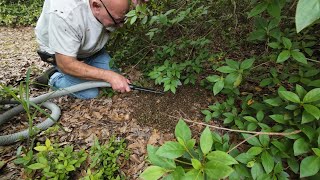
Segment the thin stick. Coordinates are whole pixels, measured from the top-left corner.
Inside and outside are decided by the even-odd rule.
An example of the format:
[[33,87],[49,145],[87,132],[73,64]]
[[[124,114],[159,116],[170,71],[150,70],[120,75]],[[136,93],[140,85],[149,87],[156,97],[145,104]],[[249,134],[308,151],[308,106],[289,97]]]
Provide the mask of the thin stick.
[[[221,127],[216,126],[207,124],[205,123],[196,122],[191,120],[181,118],[187,122],[196,124],[206,126],[211,127],[215,129],[223,130],[233,132],[246,133],[250,134],[263,135],[280,136],[285,136],[297,134],[301,132],[301,130],[297,130],[292,132],[285,133],[273,132],[263,132],[249,131],[241,130],[237,130]],[[181,119],[179,118],[174,116],[168,115],[168,116],[177,119]]]
[[227,152],[228,154],[232,151],[237,148],[241,145],[254,137],[258,136],[260,134],[256,133],[258,134],[255,134],[247,138],[238,144]]

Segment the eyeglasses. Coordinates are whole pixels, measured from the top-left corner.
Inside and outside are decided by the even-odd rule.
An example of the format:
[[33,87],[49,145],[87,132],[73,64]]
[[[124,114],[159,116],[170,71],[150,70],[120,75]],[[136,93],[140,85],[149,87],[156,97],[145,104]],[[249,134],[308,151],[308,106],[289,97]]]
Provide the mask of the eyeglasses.
[[104,3],[103,4],[102,0],[100,0],[100,1],[106,10],[108,14],[111,18],[114,23],[115,26],[119,26],[119,25],[124,23],[126,21],[122,20],[118,22],[116,22],[115,18],[114,18],[106,7]]

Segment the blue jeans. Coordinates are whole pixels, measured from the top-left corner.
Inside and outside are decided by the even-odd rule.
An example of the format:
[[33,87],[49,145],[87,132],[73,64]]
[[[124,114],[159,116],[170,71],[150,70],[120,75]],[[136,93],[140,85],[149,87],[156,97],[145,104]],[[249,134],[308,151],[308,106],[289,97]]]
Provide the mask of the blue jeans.
[[[62,88],[66,88],[75,85],[89,81],[90,80],[86,80],[82,79],[69,75],[63,73],[56,67],[57,68],[59,72],[54,73],[50,78],[49,81],[49,86],[51,86],[54,90]],[[111,58],[108,53],[104,51],[100,51],[99,53],[94,55],[94,56],[86,58],[83,62],[91,66],[107,70],[111,70],[109,65]],[[99,89],[97,88],[91,88],[93,89],[89,89],[73,93],[72,96],[73,96],[80,99],[87,99],[96,98],[99,94]]]

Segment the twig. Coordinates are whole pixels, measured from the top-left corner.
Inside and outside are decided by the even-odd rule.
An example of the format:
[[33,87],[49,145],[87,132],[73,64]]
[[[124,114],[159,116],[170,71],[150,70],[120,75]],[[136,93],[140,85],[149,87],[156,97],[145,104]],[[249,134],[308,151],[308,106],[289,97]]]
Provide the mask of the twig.
[[[206,126],[211,127],[215,129],[223,130],[233,132],[246,133],[251,134],[262,135],[279,136],[285,136],[297,134],[301,132],[301,130],[297,130],[292,132],[285,133],[273,132],[260,132],[252,131],[238,130],[226,128],[216,126],[207,124],[205,123],[197,122],[190,120],[186,119],[182,119],[187,122],[196,124]],[[181,119],[179,118],[174,116],[168,115],[167,116],[177,119]]]
[[260,134],[256,133],[258,134],[255,134],[247,138],[238,144],[227,152],[228,154],[232,151],[237,148],[241,145],[254,137],[258,136]]
[[316,63],[320,63],[320,61],[314,60],[309,58],[305,58],[308,60]]

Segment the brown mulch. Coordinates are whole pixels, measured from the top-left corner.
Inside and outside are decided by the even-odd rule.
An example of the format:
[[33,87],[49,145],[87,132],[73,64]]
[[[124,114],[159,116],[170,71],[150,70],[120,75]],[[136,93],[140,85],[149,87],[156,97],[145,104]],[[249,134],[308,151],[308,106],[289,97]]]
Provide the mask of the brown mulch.
[[[87,100],[81,100],[70,97],[62,97],[51,100],[61,107],[62,113],[59,122],[66,132],[59,130],[58,132],[51,134],[49,138],[62,145],[70,144],[75,146],[75,149],[85,148],[89,149],[93,142],[95,135],[102,143],[105,142],[113,135],[117,137],[125,138],[128,144],[128,148],[131,152],[130,159],[120,170],[125,173],[128,179],[136,179],[139,175],[148,165],[146,158],[147,154],[146,149],[147,144],[160,145],[169,140],[173,140],[174,136],[174,128],[178,119],[182,117],[197,121],[201,121],[204,118],[199,109],[205,109],[213,100],[207,91],[195,86],[187,86],[178,89],[176,94],[168,93],[161,95],[139,92],[132,92],[124,94],[117,94],[112,98],[102,97],[97,99]],[[32,27],[20,28],[14,28],[0,27],[0,83],[16,87],[25,78],[27,69],[31,67],[31,79],[32,79],[48,68],[48,64],[41,61],[36,53],[37,47]],[[21,179],[23,175],[21,167],[15,165],[12,160],[15,156],[17,148],[21,145],[26,145],[26,142],[19,142],[13,145],[0,147],[1,160],[6,161],[6,165],[0,171],[0,179]],[[25,115],[21,114],[0,127],[1,135],[18,131],[27,128],[27,123]],[[48,89],[40,90],[31,88],[31,92],[32,96],[37,96],[41,94],[46,93]],[[131,80],[138,79],[142,76],[140,72],[134,72],[129,75]],[[42,134],[36,140],[40,142],[44,142],[46,136]],[[198,126],[192,126],[199,131],[204,127]]]

